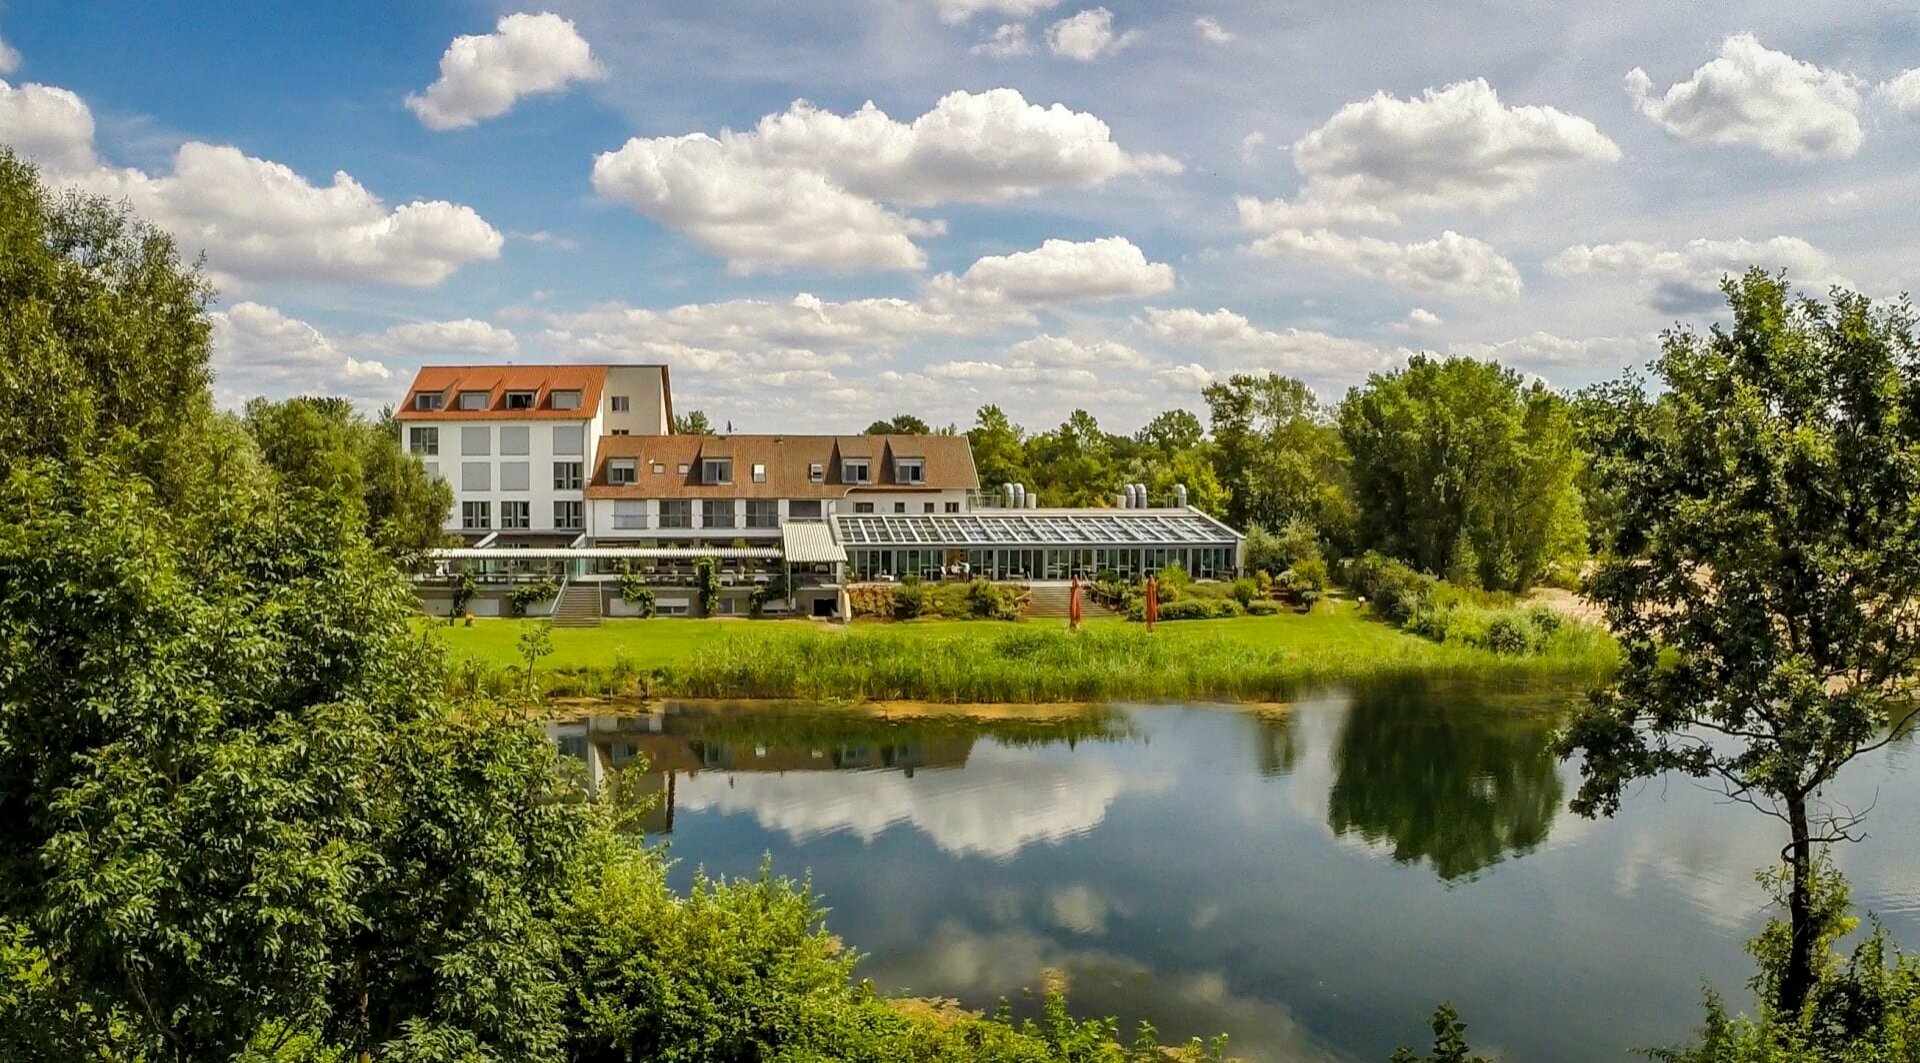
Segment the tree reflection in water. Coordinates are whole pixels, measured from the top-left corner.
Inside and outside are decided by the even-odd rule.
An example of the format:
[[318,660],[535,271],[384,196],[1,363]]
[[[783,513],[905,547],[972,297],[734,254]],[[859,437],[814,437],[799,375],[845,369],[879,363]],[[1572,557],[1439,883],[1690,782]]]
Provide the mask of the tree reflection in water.
[[1458,697],[1438,696],[1433,684],[1384,684],[1356,690],[1333,755],[1336,778],[1329,794],[1328,823],[1338,835],[1356,834],[1375,845],[1390,845],[1397,863],[1428,862],[1443,880],[1472,876],[1507,856],[1529,853],[1545,840],[1563,800],[1563,784],[1548,742],[1559,717],[1552,697],[1466,695]]

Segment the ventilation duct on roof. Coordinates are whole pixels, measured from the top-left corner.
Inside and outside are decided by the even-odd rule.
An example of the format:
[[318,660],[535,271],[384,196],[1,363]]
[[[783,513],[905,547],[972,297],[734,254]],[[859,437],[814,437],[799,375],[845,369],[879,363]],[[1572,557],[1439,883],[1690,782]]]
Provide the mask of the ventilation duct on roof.
[[1188,494],[1185,484],[1176,484],[1173,488],[1175,507],[1185,509],[1188,505]]
[[1037,489],[1026,494],[1025,499],[1025,508],[1030,510],[1038,508],[1039,498]]

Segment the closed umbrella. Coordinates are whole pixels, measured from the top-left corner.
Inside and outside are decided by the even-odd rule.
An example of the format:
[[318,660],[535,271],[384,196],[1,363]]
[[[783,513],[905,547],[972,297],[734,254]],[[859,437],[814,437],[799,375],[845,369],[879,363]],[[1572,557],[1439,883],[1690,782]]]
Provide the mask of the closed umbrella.
[[1081,622],[1080,582],[1077,576],[1071,579],[1070,592],[1069,611],[1070,629],[1078,630]]
[[1146,589],[1145,620],[1147,632],[1151,632],[1157,620],[1158,608],[1157,577],[1150,575],[1147,580]]

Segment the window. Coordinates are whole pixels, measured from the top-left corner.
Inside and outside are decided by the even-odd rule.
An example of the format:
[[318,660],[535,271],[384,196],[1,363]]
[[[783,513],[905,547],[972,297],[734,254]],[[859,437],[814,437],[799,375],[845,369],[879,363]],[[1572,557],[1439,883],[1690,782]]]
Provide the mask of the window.
[[709,500],[702,501],[702,526],[709,528],[736,528],[735,505],[733,500]]
[[619,395],[610,397],[610,411],[617,413],[625,413],[630,411],[630,396]]
[[500,528],[504,530],[522,530],[530,528],[530,503],[526,501],[504,501],[502,504]]
[[870,482],[870,463],[866,458],[843,460],[842,481],[848,483],[864,484]]
[[690,467],[688,463],[678,463],[677,470],[678,474],[683,475],[688,474]]
[[488,409],[490,404],[490,392],[484,391],[461,391],[458,397],[458,409],[466,411],[478,411]]
[[555,390],[550,393],[550,403],[552,408],[558,410],[571,410],[578,409],[581,404],[581,392],[577,390]]
[[583,526],[583,502],[576,500],[562,500],[554,502],[554,527],[559,530],[580,530]]
[[708,484],[724,484],[731,483],[731,474],[732,464],[730,458],[708,458],[702,460],[702,482]]
[[503,426],[499,432],[500,455],[527,455],[530,451],[530,428],[526,426]]
[[409,452],[418,455],[438,455],[438,427],[410,427],[409,432]]
[[580,490],[582,486],[583,464],[577,461],[554,462],[554,488],[558,490]]
[[874,513],[874,504],[870,502],[855,502],[853,511],[857,514],[870,514]]
[[660,528],[690,528],[692,524],[692,500],[679,499],[677,500],[661,500],[660,505]]
[[437,392],[419,392],[414,395],[413,409],[423,411],[438,411],[442,409],[444,404],[444,394]]
[[485,530],[491,528],[490,511],[490,503],[482,501],[462,502],[462,530]]
[[956,514],[960,512],[960,502],[945,502],[944,511],[950,514]]
[[619,436],[625,436],[630,435],[630,430],[626,429],[613,429],[610,435]]
[[579,425],[563,425],[553,427],[553,443],[552,452],[557,456],[584,456],[584,427]]
[[469,426],[461,428],[461,453],[465,456],[485,456],[491,453],[491,428],[483,426]]
[[779,528],[779,504],[777,500],[749,500],[746,504],[746,528]]
[[795,500],[789,502],[788,507],[790,519],[809,519],[816,520],[822,518],[822,503],[818,500]]
[[519,390],[505,392],[505,410],[531,410],[536,407],[536,391]]
[[824,467],[822,463],[810,463],[809,470],[809,478],[812,483],[821,483],[824,479]]
[[608,483],[614,485],[630,485],[635,483],[637,478],[637,459],[627,458],[609,459],[608,468]]
[[925,482],[925,463],[923,458],[900,458],[895,461],[895,477],[897,482],[904,484],[920,484]]
[[766,480],[766,467],[764,463],[754,463],[751,468],[751,475],[753,483],[764,483]]
[[466,491],[487,491],[491,489],[491,463],[481,461],[477,462],[463,462],[461,468],[461,490]]
[[894,513],[899,514],[903,514],[907,512],[907,503],[903,502],[894,502]]
[[931,502],[927,502],[923,504],[923,513],[934,513],[936,509],[935,503]]
[[655,461],[650,463],[650,472],[655,475],[659,475],[664,473],[664,464],[658,461]]
[[500,491],[523,492],[530,490],[530,466],[528,462],[503,462],[500,466]]
[[644,529],[648,527],[647,514],[647,502],[643,500],[623,500],[615,500],[612,521],[614,530],[627,530]]

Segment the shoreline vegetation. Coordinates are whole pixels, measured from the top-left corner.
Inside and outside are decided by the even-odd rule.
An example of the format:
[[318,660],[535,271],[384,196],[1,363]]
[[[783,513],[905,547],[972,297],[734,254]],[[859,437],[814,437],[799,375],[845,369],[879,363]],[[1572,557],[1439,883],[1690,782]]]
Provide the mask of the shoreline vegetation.
[[[1604,678],[1618,660],[1614,641],[1596,626],[1561,622],[1526,654],[1422,637],[1370,617],[1355,603],[1328,602],[1313,613],[1183,622],[1148,633],[1138,624],[1102,618],[1071,632],[1063,622],[915,622],[828,627],[800,621],[622,620],[592,629],[553,629],[551,655],[536,664],[533,687],[546,700],[592,698],[755,700],[1005,705],[1187,700],[1244,703],[1285,701],[1316,686],[1417,676],[1501,681]],[[449,654],[451,694],[503,696],[527,690],[527,669],[516,640],[539,621],[481,620],[470,626],[429,626]]]

